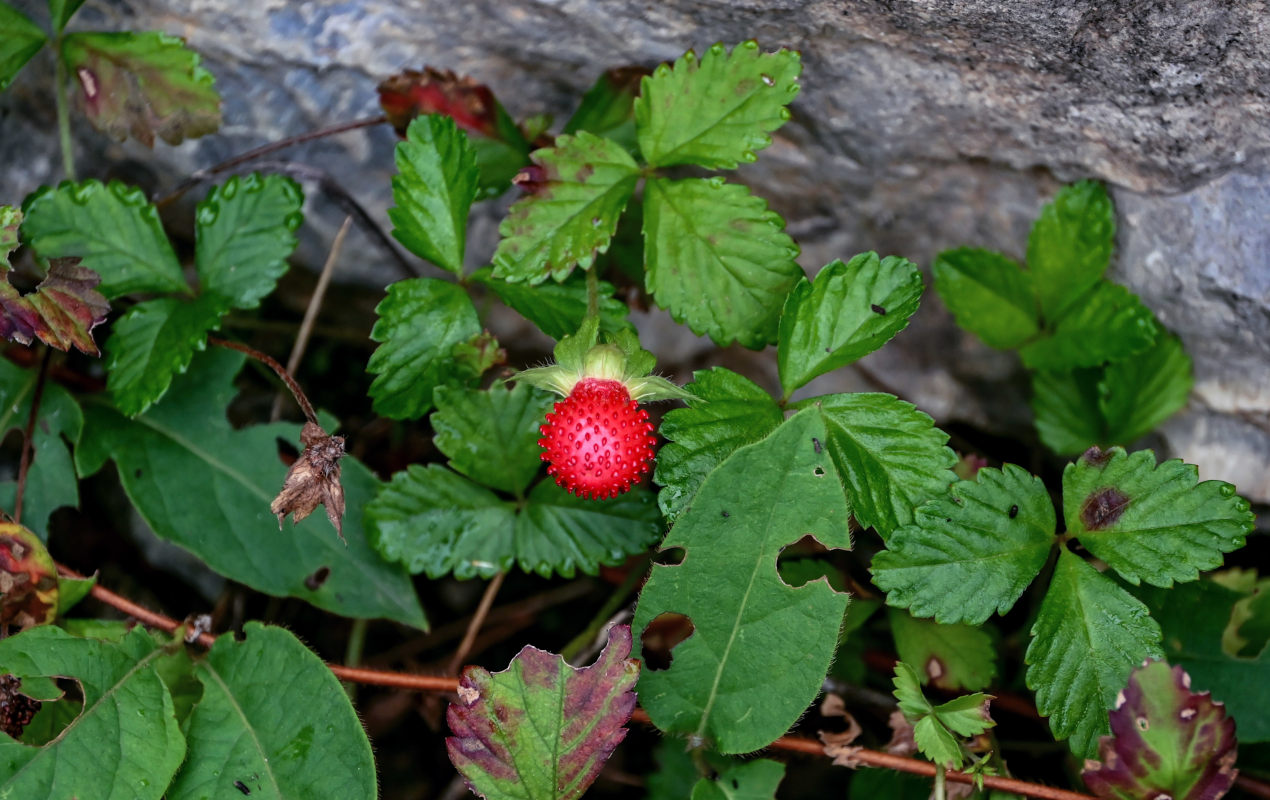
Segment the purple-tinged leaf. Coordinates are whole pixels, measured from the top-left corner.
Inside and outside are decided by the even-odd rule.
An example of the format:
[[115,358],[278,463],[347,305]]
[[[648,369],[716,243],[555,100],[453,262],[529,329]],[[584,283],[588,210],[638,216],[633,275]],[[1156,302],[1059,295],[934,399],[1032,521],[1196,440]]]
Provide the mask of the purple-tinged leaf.
[[1177,800],[1215,800],[1228,792],[1236,777],[1235,723],[1226,713],[1222,703],[1213,701],[1208,692],[1190,692],[1190,679],[1180,666],[1171,667],[1164,661],[1147,661],[1130,675],[1128,686],[1118,695],[1116,707],[1110,713],[1111,736],[1103,736],[1099,743],[1100,762],[1088,759],[1082,776],[1088,786],[1098,797],[1121,799],[1168,797]]
[[639,661],[629,658],[632,642],[630,626],[614,626],[605,649],[591,666],[580,669],[569,667],[561,657],[530,646],[523,648],[505,671],[494,674],[474,665],[465,669],[458,688],[459,702],[450,705],[446,717],[453,736],[447,738],[447,749],[452,762],[474,792],[488,800],[571,800],[584,794],[626,732],[624,726],[635,705],[634,687],[639,671]]
[[74,33],[63,38],[61,53],[69,73],[77,79],[82,109],[93,125],[117,140],[132,137],[152,148],[156,135],[171,145],[214,132],[221,124],[220,95],[215,91],[213,75],[200,65],[197,53],[188,49],[181,38],[158,32],[139,33]]

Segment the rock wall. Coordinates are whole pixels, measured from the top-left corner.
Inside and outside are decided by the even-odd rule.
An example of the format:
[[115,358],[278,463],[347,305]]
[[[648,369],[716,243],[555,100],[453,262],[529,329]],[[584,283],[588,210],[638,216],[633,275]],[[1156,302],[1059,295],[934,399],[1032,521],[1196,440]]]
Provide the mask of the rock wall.
[[[995,0],[924,2],[825,0],[464,0],[191,1],[177,4],[146,0],[92,1],[77,16],[72,29],[160,29],[184,36],[205,58],[225,98],[225,124],[219,135],[154,153],[105,141],[82,124],[76,131],[83,172],[96,175],[122,160],[127,177],[164,189],[191,171],[263,142],[374,112],[377,80],[403,67],[427,64],[465,72],[490,85],[517,118],[546,111],[565,119],[582,91],[604,67],[670,60],[688,48],[755,37],[766,48],[795,47],[804,53],[804,89],[775,144],[739,174],[788,219],[808,270],[868,248],[903,254],[925,264],[940,249],[963,244],[986,245],[1021,258],[1031,218],[1061,182],[1093,176],[1110,184],[1120,217],[1114,277],[1130,285],[1185,342],[1196,361],[1197,383],[1190,407],[1163,428],[1164,449],[1200,464],[1202,475],[1230,480],[1256,501],[1270,501],[1270,169],[1270,11],[1265,2],[1096,2],[1008,3]],[[1015,356],[990,351],[956,330],[933,292],[910,329],[866,366],[942,421],[962,420],[1017,431],[1027,430],[1026,388]],[[34,67],[0,98],[0,167],[7,203],[59,175],[48,69]],[[393,135],[378,129],[350,133],[289,151],[285,157],[326,170],[377,215],[387,206]],[[708,344],[664,329],[657,314],[642,321],[650,337],[688,364],[707,358]],[[368,244],[352,245],[367,260],[347,267],[343,279],[384,284],[398,275]],[[318,261],[338,214],[316,197],[309,213],[320,221],[301,254]],[[475,214],[471,255],[477,262],[493,251],[499,207]],[[749,369],[757,377],[773,374],[769,361],[757,361]],[[44,3],[27,0],[18,4],[39,20]],[[859,384],[846,373],[817,388]]]

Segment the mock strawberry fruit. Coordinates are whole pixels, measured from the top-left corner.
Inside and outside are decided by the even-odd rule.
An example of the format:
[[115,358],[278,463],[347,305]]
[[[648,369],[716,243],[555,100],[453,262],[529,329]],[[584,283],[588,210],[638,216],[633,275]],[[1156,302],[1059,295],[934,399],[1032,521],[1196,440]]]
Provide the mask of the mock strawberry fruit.
[[641,409],[622,381],[585,378],[578,382],[564,400],[557,402],[540,429],[542,437],[538,442],[544,450],[540,457],[549,464],[548,472],[562,488],[584,498],[606,499],[628,491],[650,469],[656,441],[647,411]]
[[652,355],[641,349],[633,333],[625,331],[612,335],[609,343],[598,344],[598,323],[593,317],[585,322],[577,335],[564,337],[555,348],[556,364],[522,371],[515,377],[563,396],[540,426],[542,457],[557,484],[575,495],[590,499],[608,499],[630,490],[651,469],[656,439],[648,414],[639,405],[640,401],[692,397],[666,379],[647,374],[654,364]]

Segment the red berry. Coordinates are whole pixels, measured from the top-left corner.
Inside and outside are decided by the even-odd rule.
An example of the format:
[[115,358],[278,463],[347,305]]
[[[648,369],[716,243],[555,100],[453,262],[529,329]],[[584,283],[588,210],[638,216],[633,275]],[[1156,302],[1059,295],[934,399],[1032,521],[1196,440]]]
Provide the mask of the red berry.
[[540,429],[542,436],[538,443],[544,450],[540,457],[549,464],[548,474],[554,476],[558,485],[583,498],[606,499],[628,491],[651,467],[656,440],[647,412],[639,407],[624,384],[618,380],[585,378],[578,382],[564,400],[556,402]]

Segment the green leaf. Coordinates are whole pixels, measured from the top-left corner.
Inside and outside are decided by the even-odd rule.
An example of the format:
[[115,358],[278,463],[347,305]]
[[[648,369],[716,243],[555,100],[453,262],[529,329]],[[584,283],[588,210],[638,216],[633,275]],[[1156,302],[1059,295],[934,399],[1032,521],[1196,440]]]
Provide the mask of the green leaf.
[[856,256],[846,263],[836,260],[825,266],[811,283],[804,279],[797,283],[786,299],[779,326],[778,367],[785,398],[814,378],[849,364],[878,349],[905,328],[918,307],[923,288],[920,270],[910,261],[893,255],[880,260],[876,253],[870,252]]
[[920,669],[920,679],[923,684],[930,683],[942,689],[958,689],[975,690],[986,688],[996,675],[996,656],[992,638],[984,629],[963,624],[947,625],[915,618],[905,611],[892,608],[889,612],[889,621],[899,659]]
[[[81,685],[84,699],[83,710],[60,735],[41,748],[19,743],[6,736],[0,737],[0,794],[15,798],[49,797],[50,787],[57,787],[58,797],[105,798],[112,800],[159,800],[187,752],[175,713],[172,697],[155,669],[162,652],[144,629],[136,628],[119,644],[73,637],[54,626],[41,626],[0,640],[0,670],[26,678],[72,677]],[[109,746],[109,757],[103,757],[103,747]]]
[[455,274],[462,274],[468,215],[476,195],[479,175],[475,149],[450,116],[429,114],[414,119],[407,130],[406,139],[397,144],[395,155],[397,173],[391,181],[395,206],[387,211],[394,226],[393,235],[411,252]]
[[331,797],[372,800],[377,796],[375,767],[369,742],[343,688],[321,659],[284,628],[247,622],[241,642],[231,635],[219,636],[206,658],[195,663],[194,671],[204,690],[185,727],[191,755],[165,796],[170,800],[241,797],[239,785],[247,786],[253,797]]
[[539,283],[549,277],[564,281],[575,265],[590,269],[597,253],[606,253],[621,214],[633,192],[640,173],[635,161],[615,142],[583,131],[573,136],[560,135],[554,147],[535,151],[531,156],[542,176],[535,176],[529,194],[515,203],[498,229],[502,238],[493,257],[494,275],[507,280]]
[[6,205],[0,205],[0,265],[7,270],[9,266],[8,256],[11,252],[19,247],[19,230],[22,219],[22,213],[16,208]]
[[496,385],[486,391],[439,386],[433,393],[437,408],[431,419],[437,448],[448,457],[450,467],[473,480],[512,494],[520,495],[541,469],[539,428],[553,403],[552,396],[519,381],[513,388]]
[[975,334],[988,346],[1004,349],[1017,348],[1036,335],[1040,329],[1037,301],[1031,275],[1016,262],[997,252],[975,248],[961,248],[941,252],[931,266],[936,290],[955,317],[959,326]]
[[120,141],[130,136],[148,147],[153,147],[156,135],[170,145],[215,132],[221,125],[220,97],[215,88],[213,75],[201,66],[198,54],[185,47],[184,39],[161,32],[123,33],[76,33],[65,36],[61,42],[61,56],[69,75],[77,77],[83,112],[97,129]]
[[763,440],[738,449],[706,477],[692,502],[663,541],[661,549],[684,548],[683,561],[676,565],[655,564],[637,605],[633,626],[641,632],[660,614],[677,613],[689,617],[695,633],[674,648],[669,669],[645,672],[639,686],[640,702],[662,732],[687,734],[715,743],[722,753],[747,753],[764,747],[786,731],[818,693],[832,657],[847,597],[819,581],[795,588],[782,582],[776,568],[780,551],[806,533],[830,548],[850,548],[849,507],[827,452],[815,448],[812,440],[828,436],[818,415],[806,410],[789,419]]
[[67,612],[90,594],[97,581],[96,574],[83,578],[58,577],[58,604],[57,615],[60,620]]
[[1265,648],[1254,658],[1234,658],[1223,650],[1222,637],[1233,607],[1241,598],[1240,594],[1207,579],[1168,590],[1144,587],[1136,590],[1162,628],[1165,656],[1171,664],[1180,666],[1192,677],[1192,687],[1197,691],[1211,691],[1214,699],[1225,703],[1230,714],[1235,718],[1239,740],[1244,744],[1270,741],[1270,648]]
[[370,550],[361,527],[361,510],[378,488],[378,480],[354,458],[346,456],[340,464],[348,513],[343,522],[347,545],[335,536],[321,514],[281,531],[269,505],[288,471],[277,455],[277,441],[298,442],[299,424],[278,423],[233,430],[224,413],[236,393],[232,382],[245,360],[241,354],[218,348],[196,357],[185,375],[176,378],[162,402],[131,421],[100,404],[87,408],[84,433],[74,455],[81,476],[95,473],[108,458],[114,459],[125,492],[155,534],[194,553],[219,573],[270,595],[298,597],[326,610],[351,617],[382,617],[420,628],[427,626],[408,576]]
[[162,398],[176,375],[184,373],[195,353],[205,349],[208,332],[219,328],[221,314],[225,311],[221,297],[204,295],[192,301],[175,298],[158,298],[137,304],[116,322],[106,348],[107,383],[117,409],[128,417],[137,415]]
[[[1231,612],[1230,619],[1222,634],[1223,651],[1230,655],[1255,658],[1270,642],[1270,578],[1262,578],[1246,589],[1246,596],[1236,602]],[[1252,571],[1254,578],[1256,573]]]
[[732,169],[742,162],[754,162],[756,152],[771,144],[769,133],[782,126],[789,118],[787,106],[797,96],[799,88],[797,81],[802,65],[797,51],[762,52],[752,39],[735,46],[729,53],[722,44],[714,44],[700,60],[691,49],[676,61],[673,67],[663,64],[644,80],[635,108],[640,149],[650,166],[692,164],[717,169]]
[[456,578],[490,577],[518,563],[522,570],[549,577],[555,573],[572,578],[577,570],[594,575],[601,565],[615,565],[652,544],[663,529],[651,493],[638,489],[610,500],[596,501],[574,497],[546,479],[535,486],[524,503],[502,500],[496,493],[436,464],[425,466],[416,464],[396,474],[365,510],[374,546],[389,560],[403,562],[411,573],[425,572],[433,580],[453,572]]
[[[72,441],[78,440],[83,422],[82,412],[70,393],[55,381],[46,380],[34,431],[32,458],[28,472],[24,496],[22,524],[47,542],[47,522],[51,513],[62,506],[79,506],[78,485],[69,449],[63,437]],[[30,414],[30,408],[38,375],[36,369],[24,369],[5,359],[0,359],[0,439],[11,431],[24,429]],[[0,508],[14,510],[16,495],[16,480],[0,481]]]
[[1038,712],[1050,718],[1050,727],[1056,739],[1070,738],[1071,751],[1079,757],[1093,757],[1099,736],[1110,733],[1107,714],[1118,692],[1125,687],[1130,671],[1149,657],[1161,657],[1161,627],[1149,616],[1147,607],[1064,547],[1060,549],[1053,577],[1031,632],[1032,639],[1025,656],[1027,686],[1036,692]]
[[1162,332],[1152,347],[1132,358],[1114,362],[1106,367],[1099,385],[1099,407],[1108,430],[1107,444],[1129,444],[1151,431],[1185,405],[1193,382],[1191,361],[1177,335]]
[[756,759],[729,768],[719,774],[715,781],[704,777],[698,781],[692,791],[691,800],[774,800],[776,791],[785,775],[785,764],[767,759]]
[[849,800],[877,800],[882,797],[888,800],[928,800],[931,793],[931,779],[924,776],[878,768],[855,770],[851,777],[849,788]]
[[70,19],[82,5],[85,0],[48,0],[48,6],[53,27],[56,32],[61,33]]
[[[488,287],[508,306],[522,315],[546,335],[558,340],[577,331],[587,314],[587,292],[585,279],[578,273],[561,283],[550,281],[535,285],[522,282],[510,282],[492,277],[492,270],[487,267],[473,273],[469,278]],[[631,326],[626,318],[630,308],[613,296],[616,287],[605,281],[598,281],[601,330],[611,332],[627,328]]]
[[1009,463],[1001,470],[986,468],[979,470],[976,480],[958,481],[945,495],[916,509],[915,522],[896,531],[887,542],[890,549],[876,554],[871,565],[875,583],[887,593],[887,604],[908,609],[917,617],[934,617],[937,622],[981,624],[994,612],[1006,614],[1040,571],[1053,545],[1056,522],[1054,508],[1040,479]]
[[43,46],[48,39],[43,30],[22,13],[8,4],[0,1],[0,30],[5,31],[0,38],[0,92],[8,87],[18,72]]
[[1209,695],[1190,692],[1190,679],[1181,668],[1151,661],[1134,670],[1109,719],[1113,737],[1103,739],[1098,747],[1101,763],[1087,762],[1081,778],[1098,797],[1124,799],[1165,796],[1179,800],[1198,800],[1221,797],[1232,787],[1236,773],[1235,725],[1220,703],[1214,703]]
[[921,691],[918,673],[907,663],[900,661],[895,668],[894,687],[900,710],[913,727],[914,740],[919,750],[938,765],[959,769],[965,764],[967,754],[961,743],[961,739],[978,734],[996,725],[987,714],[987,702],[992,698],[983,694],[966,695],[934,707]]
[[784,415],[768,393],[745,377],[721,367],[694,372],[694,381],[683,388],[705,401],[667,412],[663,418],[659,432],[668,442],[661,447],[657,457],[654,482],[662,486],[657,499],[662,510],[671,522],[685,509],[704,479],[738,448],[762,439],[782,423]]
[[463,373],[451,360],[454,348],[479,334],[482,330],[474,307],[464,288],[443,281],[427,278],[415,278],[396,282],[388,287],[387,294],[375,309],[378,316],[370,337],[381,344],[368,361],[367,372],[377,375],[369,390],[377,413],[395,419],[416,419],[432,409],[433,388],[440,385],[463,385],[473,382],[478,376]]
[[1027,262],[1044,316],[1051,322],[1065,315],[1070,304],[1101,279],[1109,264],[1115,233],[1114,209],[1104,187],[1095,181],[1082,181],[1062,188],[1052,202],[1044,206],[1029,235],[1027,251]]
[[190,293],[179,263],[163,230],[157,211],[140,189],[115,181],[105,185],[94,179],[77,184],[65,181],[55,188],[45,187],[31,195],[24,204],[23,239],[43,258],[77,257],[82,259],[82,266],[94,270],[103,277],[98,289],[108,300],[138,292],[169,293]]
[[257,307],[261,299],[272,292],[277,281],[287,270],[287,260],[297,244],[295,233],[302,223],[303,191],[297,183],[284,176],[253,173],[242,178],[235,176],[210,190],[196,211],[196,240],[195,261],[203,290],[222,297],[228,307],[248,309]]
[[641,67],[620,67],[611,69],[603,73],[583,96],[578,108],[562,129],[564,134],[574,134],[580,131],[586,131],[613,140],[633,155],[637,152],[636,131],[634,113],[634,103],[639,91],[642,78],[650,72]]
[[1221,566],[1223,554],[1243,546],[1255,524],[1248,502],[1235,494],[1235,486],[1217,480],[1198,483],[1198,468],[1176,459],[1157,464],[1154,453],[1148,449],[1130,454],[1118,447],[1107,451],[1093,449],[1064,469],[1064,517],[1069,535],[1079,538],[1082,545],[1135,586],[1142,580],[1160,587],[1197,579],[1199,571]]
[[1037,371],[1032,373],[1032,405],[1038,434],[1042,442],[1056,454],[1067,456],[1082,453],[1092,445],[1105,442],[1107,438],[1105,424],[1099,402],[1099,385],[1103,378],[1104,369],[1097,367],[1063,372]]
[[623,625],[610,628],[608,643],[593,665],[578,670],[569,666],[562,657],[526,645],[503,672],[492,674],[479,666],[466,667],[459,682],[459,702],[448,705],[447,722],[453,736],[445,740],[450,759],[472,789],[487,800],[576,800],[587,790],[627,731],[624,726],[636,704],[633,689],[641,668],[638,661],[629,658],[632,642],[630,627]]
[[849,489],[855,516],[862,525],[872,527],[885,539],[901,526],[913,522],[913,510],[927,500],[942,495],[957,478],[951,470],[957,459],[956,454],[946,446],[948,435],[935,427],[931,418],[908,403],[884,393],[856,393],[821,396],[806,403],[820,409],[829,438],[825,443],[840,475]]
[[1029,369],[1066,370],[1078,367],[1091,367],[1136,355],[1149,348],[1157,337],[1159,326],[1153,314],[1136,296],[1120,285],[1102,281],[1070,303],[1068,313],[1059,320],[1050,335],[1024,345],[1019,351],[1024,363]]
[[716,179],[670,180],[656,177],[645,184],[644,225],[647,288],[676,321],[687,324],[697,335],[708,335],[716,344],[725,345],[735,341],[754,350],[776,340],[780,311],[790,291],[805,274],[794,260],[799,249],[783,229],[784,223],[761,198],[752,196],[746,187]]

